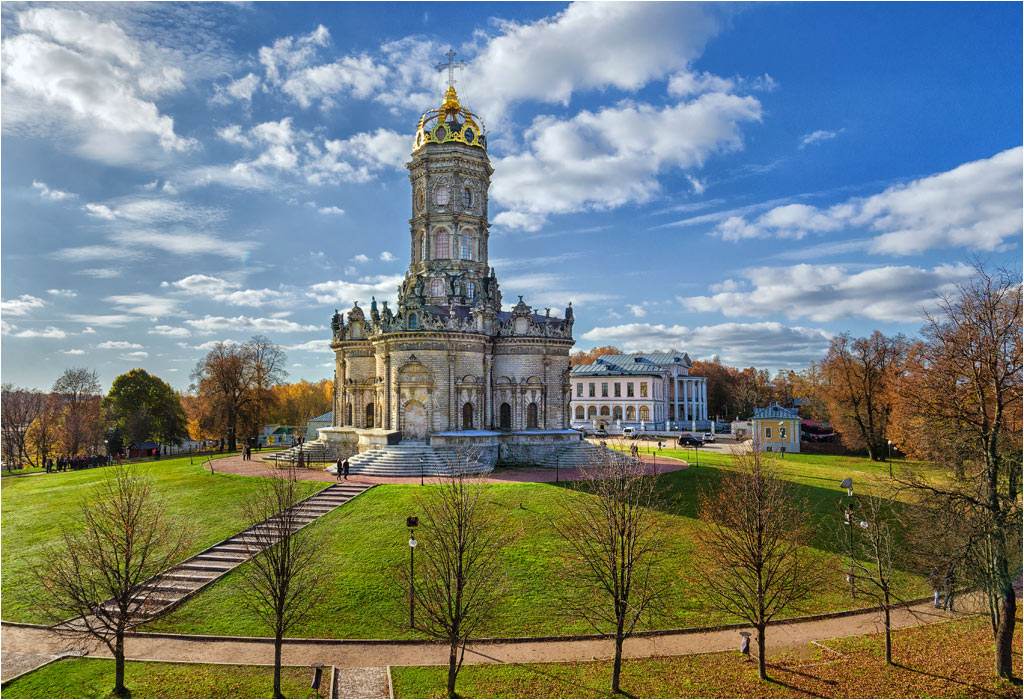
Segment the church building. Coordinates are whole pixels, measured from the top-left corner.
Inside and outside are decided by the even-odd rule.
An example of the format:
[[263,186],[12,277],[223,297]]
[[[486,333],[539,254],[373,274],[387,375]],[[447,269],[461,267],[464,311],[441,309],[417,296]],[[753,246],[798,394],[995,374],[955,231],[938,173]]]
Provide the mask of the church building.
[[449,70],[449,86],[440,107],[423,114],[417,127],[408,168],[411,187],[410,264],[398,292],[396,309],[374,300],[333,316],[331,348],[335,351],[335,394],[332,426],[319,429],[319,442],[329,444],[331,454],[359,454],[351,460],[354,468],[392,448],[412,449],[420,457],[429,456],[428,449],[472,445],[485,450],[491,463],[533,463],[581,438],[570,428],[569,354],[574,342],[571,302],[562,315],[531,307],[521,298],[506,311],[495,271],[488,263],[488,189],[493,171],[488,158],[486,132],[479,118],[460,104]]

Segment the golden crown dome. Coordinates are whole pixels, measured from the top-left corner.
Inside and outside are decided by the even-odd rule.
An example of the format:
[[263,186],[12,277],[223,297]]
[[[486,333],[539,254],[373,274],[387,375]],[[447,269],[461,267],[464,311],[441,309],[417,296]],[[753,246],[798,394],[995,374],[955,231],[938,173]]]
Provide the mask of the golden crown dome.
[[414,140],[413,151],[420,149],[427,143],[443,143],[456,142],[479,147],[486,150],[486,130],[480,118],[461,105],[453,85],[449,85],[440,108],[424,113],[419,122]]

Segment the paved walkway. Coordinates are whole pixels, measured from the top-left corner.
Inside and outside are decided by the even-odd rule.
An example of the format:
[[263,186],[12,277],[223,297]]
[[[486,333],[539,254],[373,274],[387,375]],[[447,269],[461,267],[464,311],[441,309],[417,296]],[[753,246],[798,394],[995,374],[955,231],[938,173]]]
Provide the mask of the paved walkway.
[[[549,483],[557,481],[573,481],[589,478],[586,469],[564,469],[558,470],[534,468],[530,469],[502,469],[487,474],[479,479],[484,483]],[[215,471],[248,476],[265,476],[276,471],[272,462],[264,462],[258,459],[258,452],[253,460],[245,461],[239,456],[221,458],[211,462]],[[648,473],[662,473],[686,469],[689,465],[686,461],[659,455],[640,455],[648,468]],[[421,482],[419,477],[377,477],[352,475],[346,482],[354,484],[408,484]],[[297,471],[299,480],[337,482],[334,475],[320,469],[303,469]],[[428,477],[424,479],[424,483],[439,483],[444,477]]]
[[[435,642],[415,640],[289,640],[284,643],[283,660],[284,665],[326,664],[342,668],[365,668],[392,665],[442,665],[447,663],[447,648]],[[273,644],[271,639],[187,636],[134,632],[126,640],[127,658],[140,660],[250,664],[269,664],[273,662]],[[466,663],[528,663],[608,659],[613,655],[613,641],[609,639],[525,638],[516,640],[481,640],[471,643],[467,649]],[[785,649],[801,649],[813,641],[879,632],[883,630],[880,612],[870,611],[834,618],[796,621],[769,627],[766,637],[770,654]],[[626,641],[623,653],[629,658],[694,654],[738,649],[740,628],[710,631],[695,630],[635,637]],[[86,646],[79,640],[71,641],[46,628],[4,623],[2,627],[2,647],[5,654],[9,651],[34,654],[55,654],[74,646]],[[893,628],[922,625],[987,610],[981,594],[957,599],[969,613],[937,611],[929,602],[894,611],[892,617]],[[94,644],[89,647],[91,656],[108,657],[107,650]]]

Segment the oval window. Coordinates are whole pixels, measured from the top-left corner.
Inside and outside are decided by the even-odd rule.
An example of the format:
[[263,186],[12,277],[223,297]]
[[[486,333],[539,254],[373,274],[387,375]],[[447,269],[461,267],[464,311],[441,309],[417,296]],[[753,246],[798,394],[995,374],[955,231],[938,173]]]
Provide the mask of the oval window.
[[436,129],[434,133],[435,137],[437,141],[443,141],[447,136],[447,130],[445,126],[439,125]]
[[475,138],[475,134],[472,128],[467,128],[464,133],[465,138],[466,142],[471,144]]

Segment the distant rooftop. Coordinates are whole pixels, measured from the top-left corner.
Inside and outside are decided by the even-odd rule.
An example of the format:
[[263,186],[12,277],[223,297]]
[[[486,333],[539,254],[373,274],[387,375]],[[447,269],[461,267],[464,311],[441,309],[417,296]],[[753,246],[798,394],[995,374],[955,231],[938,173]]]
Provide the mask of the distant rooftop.
[[692,366],[692,362],[686,353],[672,353],[656,352],[652,353],[637,352],[626,354],[609,354],[600,356],[593,364],[576,366],[571,369],[571,374],[582,375],[594,374],[599,375],[616,375],[657,374],[663,368],[675,365],[684,367],[688,369]]
[[777,403],[773,403],[767,407],[755,409],[753,418],[769,419],[774,418],[799,418],[798,411],[796,408],[784,408]]

